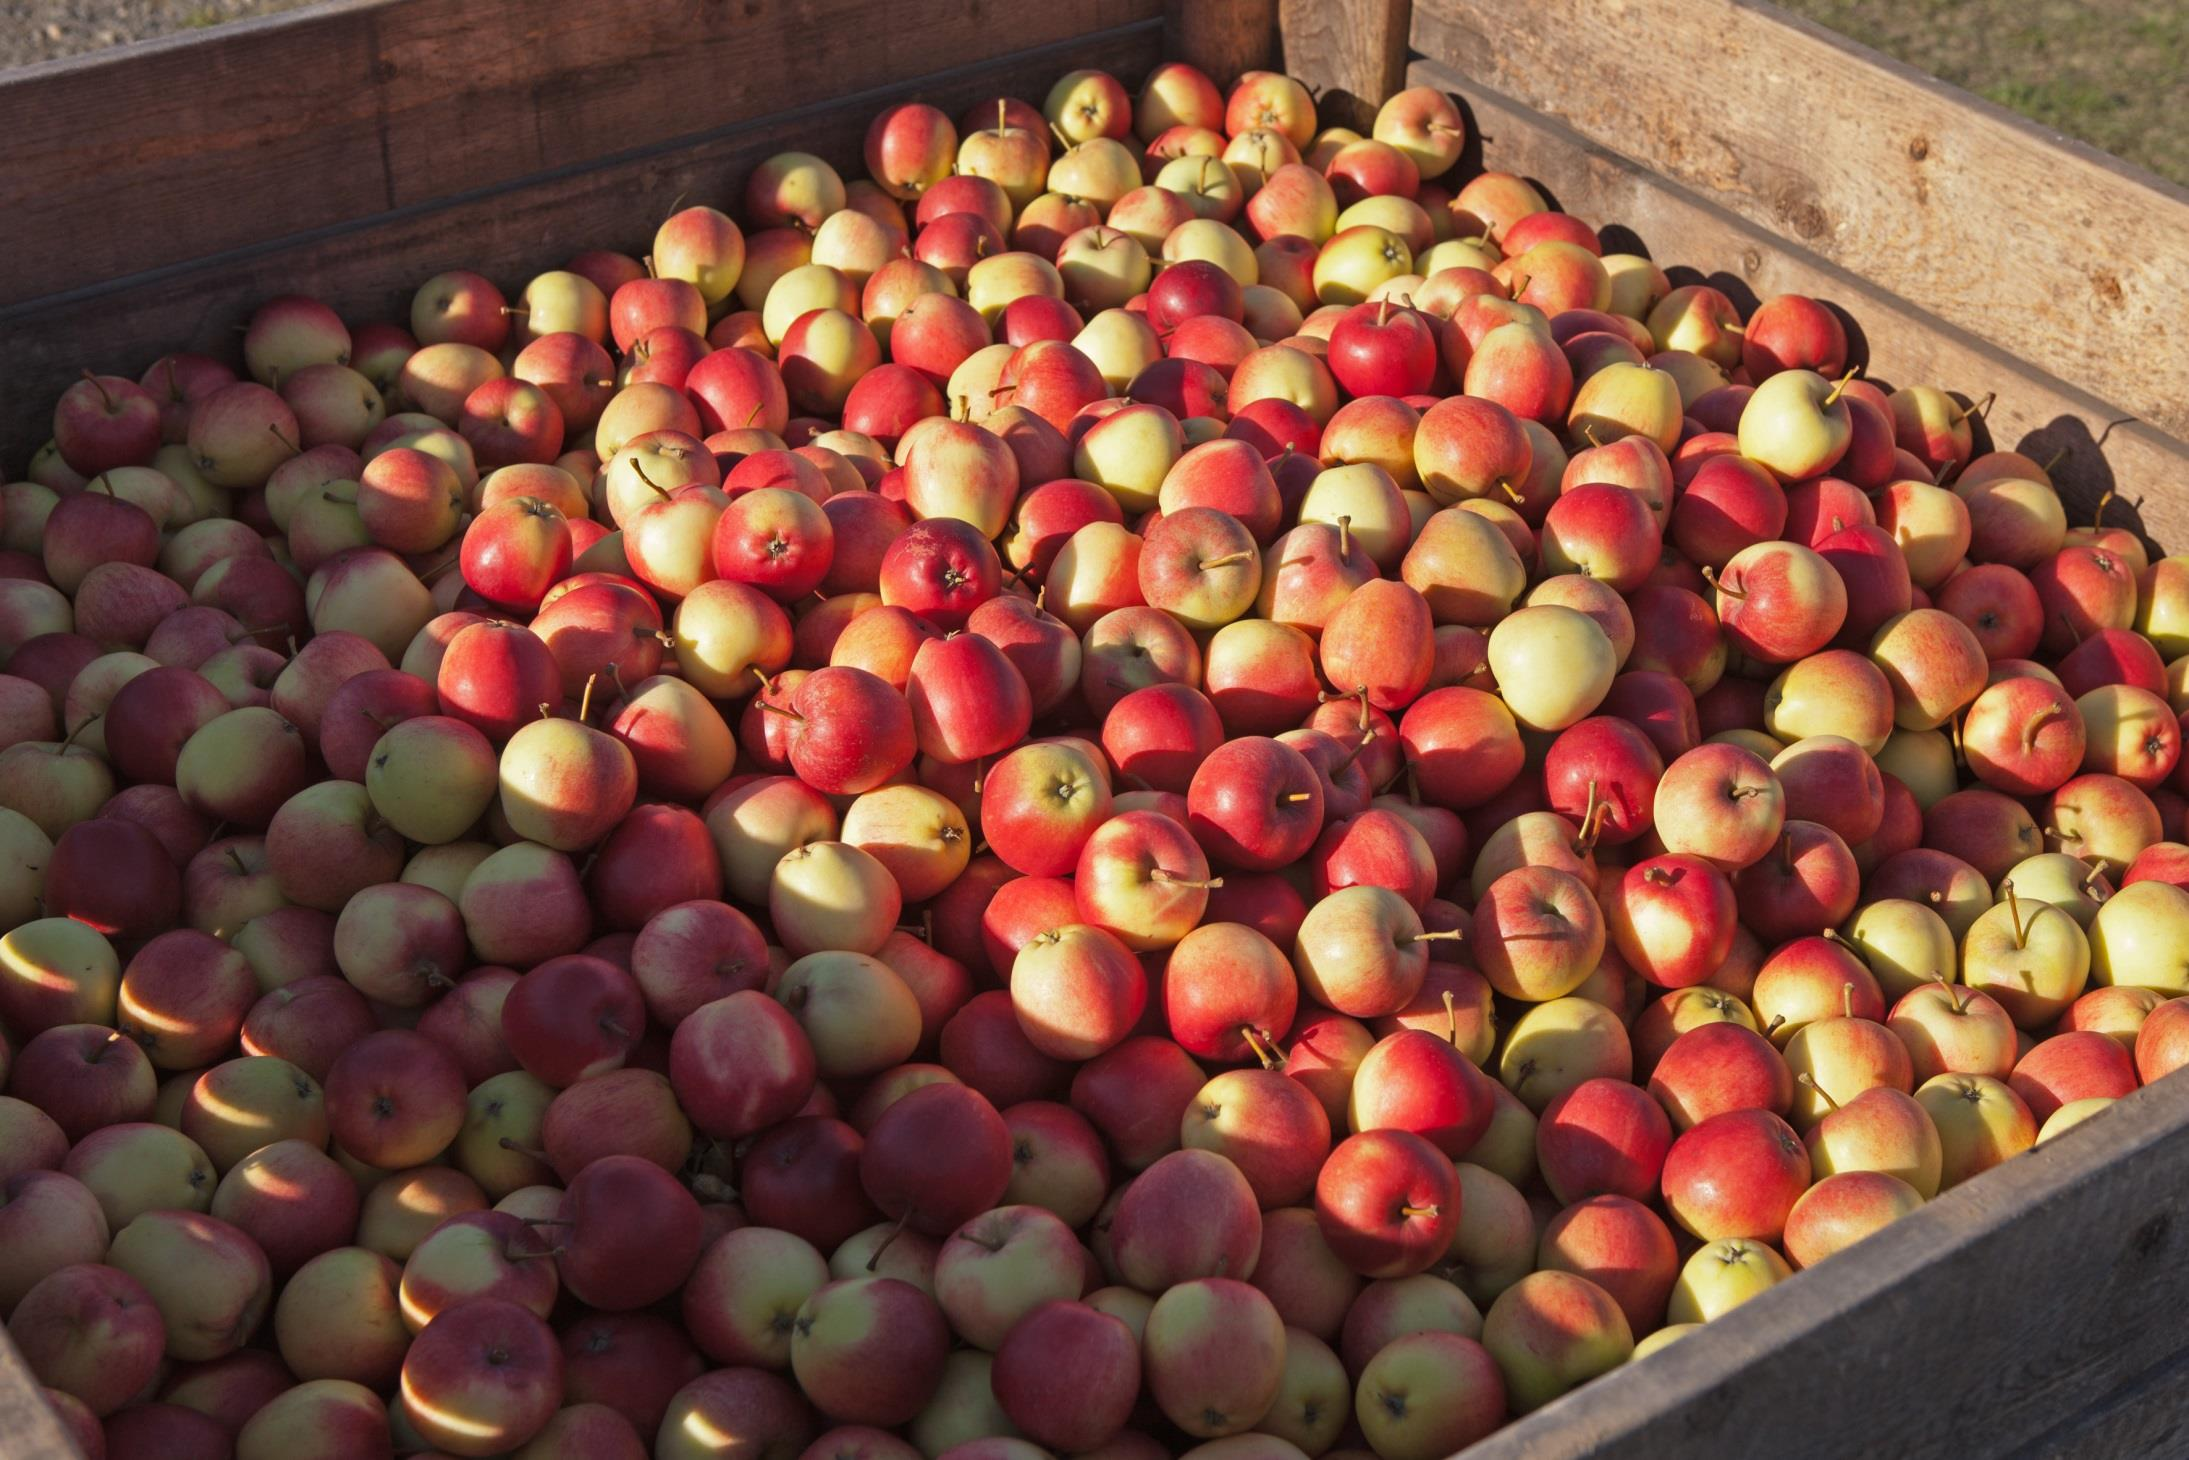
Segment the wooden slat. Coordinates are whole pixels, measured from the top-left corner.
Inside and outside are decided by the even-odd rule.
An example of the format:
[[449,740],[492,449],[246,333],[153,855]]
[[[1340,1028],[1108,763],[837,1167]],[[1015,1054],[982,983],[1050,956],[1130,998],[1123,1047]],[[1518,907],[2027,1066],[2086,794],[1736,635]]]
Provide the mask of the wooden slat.
[[1165,57],[1190,62],[1207,74],[1224,89],[1244,71],[1271,68],[1279,64],[1277,0],[1166,0]]
[[1654,0],[1647,4],[1538,0],[1521,16],[1499,0],[1417,0],[1413,47],[1693,189],[1700,195],[1934,311],[1943,319],[2015,353],[2177,435],[2189,431],[2189,194],[1756,0]]
[[39,1382],[31,1375],[4,1329],[0,1329],[0,1452],[15,1460],[77,1460],[80,1454],[44,1400]]
[[2040,461],[2065,451],[2052,473],[2081,521],[2102,493],[2115,490],[2122,500],[2110,508],[2107,522],[2132,523],[2125,504],[2141,497],[2145,533],[2165,544],[2189,544],[2189,447],[2153,426],[2122,421],[2125,412],[1914,306],[1887,287],[1870,282],[1508,98],[1455,69],[1425,61],[1412,66],[1408,79],[1454,92],[1468,106],[1486,165],[1536,178],[1565,209],[1598,225],[1618,225],[1637,237],[1614,236],[1624,247],[1638,240],[1661,265],[1690,268],[1746,306],[1781,292],[1809,293],[1840,306],[1862,326],[1872,374],[1890,384],[1931,383],[1973,400],[1995,391],[1998,400],[1985,418],[1994,443],[2024,450]]
[[195,349],[233,357],[236,326],[265,298],[284,291],[315,294],[354,322],[403,317],[411,290],[438,271],[459,266],[480,269],[511,290],[584,247],[612,247],[643,252],[656,223],[678,199],[730,200],[752,165],[771,153],[794,146],[830,157],[848,170],[856,169],[865,127],[879,105],[916,94],[952,109],[1001,92],[1044,88],[1060,72],[1086,64],[1136,76],[1159,60],[1161,23],[1148,19],[1072,41],[770,116],[762,122],[727,128],[698,145],[669,147],[576,174],[475,193],[437,207],[410,209],[360,226],[219,256],[98,289],[0,311],[0,480],[50,434],[50,403],[85,364],[135,378],[152,359],[172,349]]
[[[2166,1078],[2035,1151],[1956,1189],[1845,1253],[1738,1308],[1648,1359],[1605,1376],[1469,1449],[1468,1460],[1686,1460],[1713,1455],[1832,1460],[1853,1456],[1968,1457],[2022,1454],[2107,1460],[2183,1453],[2180,1384],[2143,1391],[2137,1381],[2178,1361],[2189,1340],[2181,1315],[2189,1303],[2189,1079]],[[2077,1432],[2061,1422],[2118,1394],[2115,1422]]]
[[0,77],[9,159],[0,174],[0,232],[8,241],[0,304],[331,225],[712,133],[716,128],[1161,15],[1161,0],[1051,0],[921,7],[915,24],[890,0],[693,0],[610,5],[591,0],[336,0],[318,7],[206,34],[27,69]]
[[1284,69],[1316,91],[1321,124],[1350,126],[1365,133],[1380,103],[1404,84],[1411,0],[1282,0],[1281,15]]

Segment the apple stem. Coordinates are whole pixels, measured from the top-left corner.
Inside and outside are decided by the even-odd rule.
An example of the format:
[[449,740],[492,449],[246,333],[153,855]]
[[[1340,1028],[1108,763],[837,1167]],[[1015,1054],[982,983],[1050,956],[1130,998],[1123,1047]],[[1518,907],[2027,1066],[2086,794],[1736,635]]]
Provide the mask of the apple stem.
[[226,851],[226,856],[239,874],[248,874],[248,869],[237,848],[231,847]]
[[631,459],[632,469],[640,481],[656,493],[658,497],[664,500],[670,499],[671,493],[652,480],[645,471],[638,457],[634,455]]
[[[1364,728],[1360,739],[1346,756],[1332,767],[1331,772],[1332,778],[1352,767],[1360,755],[1373,741],[1373,732]],[[1361,686],[1360,692],[1363,697],[1363,708],[1366,709],[1365,686]]]
[[1251,1026],[1243,1026],[1239,1031],[1263,1069],[1278,1069],[1283,1063],[1282,1056],[1274,1052],[1271,1047],[1265,1044],[1259,1032]]
[[1076,146],[1069,137],[1053,120],[1049,125],[1050,130],[1062,144],[1066,155],[1076,150]]
[[504,317],[525,318],[531,313],[528,307],[520,305],[513,306],[505,305],[499,311]]
[[1341,562],[1350,556],[1351,549],[1350,538],[1350,515],[1342,515],[1335,520],[1339,538],[1339,548]]
[[1603,444],[1598,435],[1596,425],[1592,420],[1583,424],[1582,433],[1592,448],[1601,448]]
[[1247,561],[1253,558],[1254,554],[1248,551],[1240,550],[1211,559],[1200,560],[1198,567],[1202,570],[1211,570]]
[[1781,868],[1791,874],[1794,864],[1793,854],[1791,846],[1791,832],[1782,833],[1779,846]]
[[1008,130],[1007,113],[1007,99],[999,97],[997,101],[997,117],[998,121],[997,130],[1000,136]]
[[1409,1204],[1400,1208],[1399,1214],[1402,1218],[1409,1219],[1424,1217],[1435,1217],[1440,1215],[1440,1207],[1436,1205],[1422,1206],[1416,1206]]
[[1217,889],[1223,887],[1223,879],[1219,877],[1196,879],[1185,877],[1161,867],[1152,868],[1149,875],[1152,880],[1180,887],[1207,890]]
[[1524,502],[1525,498],[1523,494],[1513,486],[1509,479],[1500,477],[1495,484],[1507,494],[1508,498],[1516,504]]
[[[2115,498],[2116,492],[2108,488],[2101,496],[2094,507],[2091,530],[2095,531],[2101,528],[2104,512],[2107,506]],[[2058,460],[2060,453],[2054,453],[2053,462]],[[2046,463],[2044,468],[2049,472],[2050,463]]]
[[1644,869],[1643,875],[1646,881],[1657,884],[1669,884],[1673,879],[1671,870],[1661,865],[1652,865]]
[[301,453],[301,446],[284,435],[276,424],[270,422],[267,429],[293,453]]
[[1845,389],[1860,373],[1860,365],[1847,371],[1834,385],[1822,404],[1826,409],[1837,403]]
[[1979,403],[1962,411],[1959,420],[1965,421],[1971,418],[1983,419],[1995,402],[1997,395],[1996,391],[1990,391]]
[[1391,306],[1391,299],[1386,295],[1380,300],[1376,318],[1376,322],[1379,327],[1386,324]]
[[865,1264],[866,1269],[870,1272],[877,1270],[879,1260],[893,1242],[903,1233],[909,1220],[909,1211],[898,1219],[887,1236],[879,1243]]
[[582,723],[588,722],[590,705],[598,675],[598,673],[588,675],[581,694],[581,702],[578,719]]
[[2019,949],[2026,948],[2026,928],[2019,916],[2018,901],[2012,880],[2009,878],[2001,880],[2000,889],[2006,896],[2015,935],[2015,946]]
[[1797,1076],[1797,1082],[1811,1091],[1824,1101],[1831,1110],[1836,1112],[1841,1108],[1840,1103],[1833,1098],[1809,1072],[1803,1072]]
[[1465,935],[1461,929],[1455,928],[1446,930],[1426,931],[1407,936],[1399,941],[1405,944],[1410,944],[1422,941],[1463,941]]
[[101,711],[88,717],[68,732],[67,736],[56,745],[53,753],[57,756],[64,755],[73,744],[77,736],[92,725],[102,719],[105,712]]
[[[544,1152],[524,1145],[506,1136],[500,1138],[498,1142],[499,1147],[535,1160],[543,1164],[551,1164]],[[528,1219],[540,1225],[549,1225],[554,1224],[551,1219]]]
[[1447,1017],[1447,1033],[1448,1041],[1455,1049],[1458,1048],[1456,1002],[1454,994],[1448,989],[1442,993],[1442,1001]]
[[764,713],[773,714],[802,723],[804,718],[801,714],[793,709],[772,703],[764,699],[754,701]]
[[1777,1029],[1786,1022],[1786,1016],[1782,1014],[1775,1014],[1768,1023],[1763,1033],[1767,1038],[1774,1034]]
[[1714,570],[1707,564],[1700,569],[1701,576],[1720,594],[1738,600],[1746,597],[1745,592],[1722,581]]
[[1597,779],[1592,777],[1587,784],[1587,799],[1576,841],[1576,851],[1586,853],[1592,849],[1595,841],[1595,821],[1599,804]]
[[2094,900],[2102,902],[2113,892],[2106,882],[2102,858],[2094,858],[2095,863],[2080,884],[2080,889]]
[[1854,1016],[1852,1007],[1854,988],[1853,982],[1843,982],[1842,990],[1843,1017],[1852,1020]]
[[[665,648],[674,648],[676,644],[675,636],[666,630],[655,630],[651,636]],[[616,679],[619,690],[623,687],[620,680],[619,665],[612,661],[609,667],[611,673]]]
[[552,718],[553,711],[551,705],[546,702],[540,702],[537,707],[539,718],[544,719]]
[[115,403],[112,395],[94,373],[87,368],[81,371],[82,378],[93,384],[94,388],[100,396],[107,412],[112,413],[115,408]]
[[1282,799],[1289,804],[1298,804],[1312,799],[1314,793],[1303,791],[1286,794]]

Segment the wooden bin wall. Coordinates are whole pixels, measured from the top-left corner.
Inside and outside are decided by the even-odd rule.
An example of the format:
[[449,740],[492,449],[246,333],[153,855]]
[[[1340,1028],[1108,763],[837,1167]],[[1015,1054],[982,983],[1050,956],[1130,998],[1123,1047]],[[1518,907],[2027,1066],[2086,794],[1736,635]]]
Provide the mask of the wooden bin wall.
[[[1568,212],[1629,231],[1679,278],[1709,278],[1743,302],[1795,290],[1842,304],[1866,326],[1869,366],[1880,379],[1996,396],[1988,435],[2044,460],[2083,509],[2116,489],[2158,540],[2188,543],[2189,197],[1758,2],[1543,0],[1525,13],[1479,0],[1084,0],[923,8],[917,26],[886,0],[708,0],[676,6],[591,0],[332,0],[310,10],[0,78],[11,158],[0,174],[0,469],[19,471],[57,391],[84,365],[131,374],[178,345],[226,353],[254,303],[284,289],[316,293],[350,316],[399,317],[410,288],[441,268],[485,264],[509,285],[591,243],[639,247],[678,197],[726,203],[753,162],[791,146],[855,163],[866,122],[883,102],[916,96],[954,110],[999,91],[1035,95],[1061,70],[1092,64],[1133,79],[1166,53],[1197,61],[1219,78],[1275,64],[1316,86],[1326,118],[1364,127],[1378,98],[1411,81],[1461,95],[1476,133],[1467,162],[1530,175]],[[1471,1452],[1486,1457],[1912,1454],[2116,1455],[2189,1452],[2178,1388],[2189,1356],[2189,1081],[2165,1081],[1723,1320],[1524,1419]],[[69,1453],[1,1338],[0,1425],[14,1455]]]

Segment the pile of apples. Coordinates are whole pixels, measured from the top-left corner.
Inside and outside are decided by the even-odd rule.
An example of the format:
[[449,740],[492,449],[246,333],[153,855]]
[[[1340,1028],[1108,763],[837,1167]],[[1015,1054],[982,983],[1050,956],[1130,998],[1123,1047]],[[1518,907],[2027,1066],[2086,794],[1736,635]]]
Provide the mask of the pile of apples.
[[403,322],[347,322],[314,298],[267,301],[230,362],[187,353],[69,387],[44,448],[0,508],[0,1310],[14,1345],[87,1456],[311,1460],[422,1454],[569,1460],[1439,1457],[1708,1321],[2189,1061],[2188,559],[2153,560],[2127,529],[2071,526],[2042,464],[1976,445],[1976,416],[1942,389],[1862,381],[1835,310],[1791,295],[1753,310],[1622,253],[1510,174],[1452,179],[1465,128],[1450,98],[1419,88],[1390,99],[1367,136],[1325,127],[1298,82],[1251,72],[1229,93],[1174,63],[1133,95],[1098,71],[952,118],[911,103],[874,119],[859,181],[802,152],[761,164],[735,208],[682,207],[644,259],[589,249],[509,295],[473,271],[429,279]]

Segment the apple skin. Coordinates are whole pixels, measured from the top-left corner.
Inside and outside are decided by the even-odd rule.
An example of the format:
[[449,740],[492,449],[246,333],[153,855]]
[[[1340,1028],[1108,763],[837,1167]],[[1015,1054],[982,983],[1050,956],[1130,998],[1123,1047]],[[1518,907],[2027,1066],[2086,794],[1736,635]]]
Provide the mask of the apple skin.
[[1607,1193],[1642,1201],[1657,1189],[1666,1157],[1674,1142],[1673,1124],[1651,1094],[1621,1079],[1590,1078],[1557,1096],[1542,1111],[1537,1128],[1537,1161],[1547,1183],[1560,1202],[1568,1205]]
[[563,1394],[563,1356],[550,1328],[535,1313],[505,1299],[478,1299],[446,1311],[418,1335],[403,1363],[401,1400],[406,1417],[423,1438],[456,1455],[490,1455],[527,1442],[551,1421]]
[[165,1340],[164,1324],[151,1294],[129,1274],[94,1262],[58,1267],[35,1283],[15,1305],[9,1319],[9,1336],[37,1382],[73,1396],[98,1416],[111,1413],[152,1382],[158,1371]]
[[1777,1242],[1788,1213],[1811,1179],[1810,1157],[1798,1134],[1779,1117],[1763,1110],[1742,1110],[1713,1116],[1680,1135],[1665,1159],[1662,1187],[1667,1207],[1678,1224],[1706,1242],[1731,1237]]
[[1135,1286],[1152,1293],[1198,1277],[1250,1274],[1262,1240],[1260,1210],[1253,1189],[1232,1162],[1209,1150],[1187,1149],[1173,1152],[1156,1161],[1126,1189],[1112,1219],[1111,1246],[1119,1273]]
[[1159,1297],[1147,1316],[1142,1348],[1143,1373],[1147,1389],[1164,1415],[1185,1432],[1206,1439],[1245,1432],[1262,1418],[1276,1398],[1282,1383],[1285,1345],[1282,1321],[1267,1297],[1240,1279],[1205,1277],[1170,1288]]
[[1587,1278],[1560,1271],[1538,1271],[1523,1278],[1499,1296],[1484,1317],[1482,1343],[1504,1377],[1510,1408],[1521,1414],[1537,1409],[1574,1387],[1626,1361],[1635,1345],[1627,1319],[1611,1295]]
[[1797,1269],[1810,1267],[1922,1206],[1924,1198],[1912,1187],[1895,1176],[1877,1172],[1848,1172],[1824,1177],[1798,1200],[1788,1218],[1784,1243],[1789,1264]]
[[950,1334],[934,1299],[910,1284],[891,1278],[864,1277],[828,1283],[809,1298],[795,1317],[790,1356],[798,1384],[824,1413],[841,1422],[885,1426],[906,1423],[924,1408],[940,1382]]
[[1449,1160],[1423,1137],[1399,1130],[1375,1130],[1352,1135],[1335,1147],[1316,1180],[1315,1207],[1325,1240],[1342,1261],[1366,1277],[1396,1277],[1427,1270],[1449,1246],[1460,1217],[1460,1190]]

